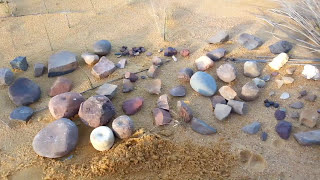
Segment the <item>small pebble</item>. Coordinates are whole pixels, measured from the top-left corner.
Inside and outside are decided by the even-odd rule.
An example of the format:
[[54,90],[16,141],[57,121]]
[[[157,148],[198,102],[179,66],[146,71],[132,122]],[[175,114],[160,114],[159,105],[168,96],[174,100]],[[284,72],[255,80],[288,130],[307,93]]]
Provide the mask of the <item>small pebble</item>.
[[274,114],[275,118],[278,120],[284,120],[286,116],[286,112],[281,110],[276,110]]
[[189,82],[191,77],[194,73],[192,69],[188,68],[184,68],[180,70],[178,74],[178,79],[182,81]]
[[141,79],[146,79],[146,76],[141,76]]
[[180,51],[181,56],[185,57],[189,56],[190,52],[188,49],[184,49]]
[[128,79],[123,79],[123,87],[122,91],[123,93],[127,93],[133,91],[134,89],[134,84]]
[[270,75],[266,75],[261,78],[261,79],[265,81],[266,82],[270,80],[271,78],[271,76]]
[[290,97],[290,94],[286,92],[285,92],[281,94],[280,99],[286,100],[287,99]]
[[299,119],[300,115],[298,112],[293,112],[290,117],[293,119]]
[[267,98],[265,101],[264,99],[264,103],[268,103],[269,101]]
[[311,95],[307,95],[305,98],[305,100],[311,102],[315,102],[317,98],[317,96],[313,94],[309,94]]
[[277,85],[278,88],[281,88],[284,83],[285,82],[281,79],[276,79],[275,81]]
[[237,73],[236,69],[234,65],[229,63],[225,63],[227,64],[223,64],[217,68],[216,73],[217,71],[217,76],[223,81],[228,83],[236,79],[237,75]]
[[278,103],[274,103],[273,107],[274,106],[276,108],[278,108],[280,105]]
[[154,54],[152,52],[148,52],[147,51],[146,56],[152,56]]
[[14,80],[14,73],[8,68],[0,68],[0,85],[10,85]]
[[305,90],[303,90],[298,93],[300,94],[298,98],[301,98],[307,95],[307,91]]
[[227,102],[225,98],[219,95],[215,95],[210,98],[211,99],[212,107],[215,108],[216,104],[227,104]]
[[196,132],[203,135],[208,135],[213,134],[217,132],[217,130],[209,125],[203,121],[196,118],[193,118],[191,121],[191,129]]
[[288,106],[294,109],[300,109],[304,107],[304,103],[302,102],[295,102],[291,104]]
[[265,103],[265,107],[270,107],[271,106],[270,103]]
[[279,75],[279,72],[272,72],[271,75],[275,77],[275,76]]
[[20,57],[16,57],[14,60],[13,59],[10,63],[13,69],[18,69],[23,71],[27,71],[29,65],[28,64],[27,60],[25,56],[18,56]]
[[185,86],[180,85],[180,86],[175,87],[170,90],[170,94],[175,97],[184,97],[186,94],[186,90]]
[[242,130],[243,131],[248,134],[255,134],[259,131],[261,127],[261,123],[259,122],[254,122],[250,124],[243,127]]
[[289,75],[295,74],[294,73],[296,69],[295,67],[291,67],[287,69],[286,68],[286,73]]
[[164,56],[166,56],[170,57],[177,54],[177,50],[176,49],[172,47],[168,47],[168,48],[164,50]]
[[223,48],[219,48],[217,49],[216,49],[207,53],[206,56],[207,56],[213,61],[217,61],[221,59],[221,58],[225,56],[226,52],[227,51]]
[[132,98],[123,102],[122,107],[122,109],[126,115],[132,115],[138,112],[142,108],[144,101],[145,100],[141,97],[135,97],[137,98]]
[[262,141],[266,141],[268,137],[268,134],[266,132],[262,132],[260,137]]
[[45,69],[45,65],[41,63],[36,63],[34,66],[34,75],[35,77],[39,77],[39,76],[43,75]]

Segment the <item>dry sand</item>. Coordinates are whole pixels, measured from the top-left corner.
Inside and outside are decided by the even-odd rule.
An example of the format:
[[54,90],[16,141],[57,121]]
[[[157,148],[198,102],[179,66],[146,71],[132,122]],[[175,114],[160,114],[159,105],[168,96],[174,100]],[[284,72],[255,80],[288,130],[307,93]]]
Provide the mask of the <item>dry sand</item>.
[[[300,75],[303,67],[298,67],[293,84],[277,89],[273,78],[262,91],[258,100],[249,103],[249,114],[245,116],[233,115],[226,121],[220,122],[214,117],[209,98],[198,95],[187,84],[187,96],[183,98],[170,98],[171,109],[175,110],[177,100],[184,100],[188,102],[197,117],[218,129],[218,133],[211,136],[203,136],[192,131],[188,125],[182,124],[154,128],[151,110],[155,107],[158,96],[147,94],[144,88],[148,80],[138,80],[135,91],[125,94],[120,93],[113,99],[118,115],[122,114],[121,103],[130,97],[141,96],[145,97],[145,104],[141,111],[132,117],[135,123],[136,129],[145,129],[137,132],[135,138],[124,141],[117,141],[113,149],[107,152],[98,152],[90,145],[89,136],[92,129],[83,125],[77,117],[73,119],[78,125],[80,132],[80,141],[71,159],[47,159],[39,157],[32,149],[32,140],[36,133],[53,119],[47,110],[38,113],[26,124],[10,121],[8,117],[15,106],[9,99],[7,87],[0,87],[0,119],[9,124],[10,128],[0,122],[0,177],[6,179],[85,179],[89,178],[114,179],[226,179],[226,175],[230,179],[315,179],[319,178],[320,152],[319,147],[302,147],[291,137],[287,140],[280,139],[274,130],[276,121],[273,115],[275,109],[263,107],[263,100],[268,97],[269,91],[275,91],[276,95],[270,99],[277,101],[292,114],[293,110],[288,108],[288,104],[295,101],[300,89],[306,89],[319,96],[319,82],[303,79]],[[194,60],[209,51],[221,46],[228,50],[228,57],[240,57],[253,58],[257,56],[271,56],[267,47],[277,40],[265,31],[271,31],[270,27],[264,25],[253,15],[276,5],[264,0],[205,0],[201,1],[193,0],[184,1],[178,0],[170,0],[167,6],[167,42],[163,41],[161,33],[157,30],[149,1],[145,0],[66,0],[16,0],[9,3],[17,17],[0,18],[0,59],[3,67],[9,67],[9,62],[15,57],[21,55],[26,56],[31,68],[25,72],[15,72],[16,77],[28,77],[40,85],[42,92],[41,101],[30,106],[36,110],[46,106],[49,100],[48,91],[55,78],[47,78],[46,75],[39,78],[33,78],[33,64],[40,62],[46,63],[50,55],[60,50],[69,50],[79,55],[83,52],[92,50],[92,45],[96,40],[107,39],[113,43],[112,53],[107,57],[116,63],[119,59],[113,55],[123,44],[129,47],[142,46],[156,55],[160,47],[172,46],[178,49],[187,48],[191,50],[191,56],[187,58],[178,57],[179,62],[171,62],[161,67],[159,78],[163,81],[162,93],[168,93],[169,89],[179,84],[176,78],[179,68],[188,67],[194,68]],[[90,73],[90,68],[82,62],[81,66],[96,85],[121,76],[127,71],[138,71],[150,66],[150,58],[143,55],[129,59],[127,69],[118,71],[106,79],[96,81]],[[257,50],[249,51],[234,42],[238,35],[244,32],[251,33],[261,38],[266,42]],[[75,87],[72,91],[79,92],[91,87],[83,71],[79,68],[74,72],[65,76],[73,80]],[[270,135],[265,143],[260,140],[260,133],[256,135],[248,135],[242,132],[240,128],[254,121],[262,122],[262,129]],[[209,45],[204,41],[222,29],[230,31],[231,40],[221,45]],[[230,84],[239,93],[242,86],[251,79],[242,76],[242,64],[236,64],[239,72],[238,79]],[[285,119],[293,123],[293,133],[310,130],[289,117]],[[307,52],[295,47],[289,55],[312,57]],[[319,109],[319,99],[316,103],[305,102],[305,108]],[[285,90],[293,96],[285,101],[278,98]],[[207,72],[216,77],[216,68],[224,62],[219,62]],[[0,17],[7,13],[0,3]],[[272,72],[262,64],[263,74]],[[93,95],[94,90],[85,94],[86,98]],[[284,75],[288,64],[279,72]],[[217,79],[219,87],[226,84]]]

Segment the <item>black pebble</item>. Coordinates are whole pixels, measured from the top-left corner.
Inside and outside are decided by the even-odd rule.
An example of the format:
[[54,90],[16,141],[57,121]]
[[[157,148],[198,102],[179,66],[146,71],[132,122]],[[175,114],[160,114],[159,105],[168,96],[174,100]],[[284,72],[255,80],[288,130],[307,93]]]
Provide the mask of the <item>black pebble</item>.
[[266,141],[268,136],[269,135],[265,132],[262,132],[261,137],[260,137],[262,141]]
[[275,103],[273,101],[269,101],[269,103],[272,107]]
[[268,103],[269,101],[267,98],[265,101],[264,99],[264,103]]
[[279,106],[279,104],[278,103],[274,103],[273,107],[278,108]]
[[141,76],[141,79],[146,79],[146,77],[145,76]]
[[270,107],[270,103],[265,103],[265,105],[264,103],[265,107]]

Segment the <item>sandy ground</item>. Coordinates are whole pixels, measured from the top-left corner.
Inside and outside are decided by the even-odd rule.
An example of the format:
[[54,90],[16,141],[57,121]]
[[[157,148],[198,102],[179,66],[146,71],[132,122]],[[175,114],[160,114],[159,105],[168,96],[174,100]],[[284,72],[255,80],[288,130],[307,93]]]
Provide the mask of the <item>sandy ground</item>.
[[[6,179],[85,179],[89,178],[150,179],[285,179],[319,179],[320,151],[319,147],[302,147],[291,137],[287,140],[280,139],[274,130],[277,121],[273,118],[274,108],[266,109],[262,103],[265,98],[275,100],[288,109],[289,114],[294,111],[287,106],[292,102],[296,101],[299,90],[306,89],[320,96],[318,82],[303,79],[300,75],[303,68],[299,66],[294,76],[296,82],[277,89],[273,78],[262,91],[258,100],[249,103],[250,111],[245,117],[234,114],[226,121],[220,123],[213,115],[210,99],[199,95],[187,84],[187,96],[183,98],[169,98],[171,107],[175,112],[177,100],[184,100],[188,102],[197,117],[218,129],[218,133],[211,136],[203,136],[192,131],[188,125],[182,124],[154,128],[151,111],[156,105],[157,96],[146,93],[145,87],[149,80],[138,80],[135,91],[125,94],[119,93],[113,100],[117,110],[117,115],[123,114],[121,107],[122,102],[130,97],[141,96],[145,98],[145,104],[141,111],[132,117],[138,130],[136,138],[125,141],[118,141],[113,149],[107,152],[96,152],[89,143],[89,135],[92,129],[84,126],[76,116],[73,120],[78,124],[80,132],[80,141],[70,160],[64,158],[53,160],[39,157],[32,149],[32,140],[37,132],[53,120],[48,110],[37,113],[27,124],[10,121],[8,117],[15,106],[9,99],[7,87],[0,87],[0,117],[10,128],[0,122],[0,177]],[[184,67],[194,68],[194,60],[217,47],[224,47],[229,51],[227,57],[240,57],[253,58],[257,56],[271,56],[267,47],[277,40],[265,32],[272,30],[252,15],[276,6],[266,0],[204,0],[200,1],[192,0],[185,1],[171,0],[166,5],[155,3],[155,13],[166,7],[167,18],[166,43],[157,27],[161,27],[162,22],[156,21],[149,1],[145,0],[63,0],[26,0],[24,1],[10,1],[9,5],[17,17],[0,18],[0,53],[1,67],[10,67],[9,62],[15,57],[20,55],[27,56],[30,67],[27,72],[15,72],[16,77],[28,77],[40,85],[42,92],[41,100],[30,106],[37,110],[46,106],[49,100],[48,91],[55,78],[49,78],[45,75],[34,79],[32,67],[37,62],[47,63],[49,55],[61,50],[68,50],[78,54],[92,49],[92,45],[96,40],[107,39],[111,41],[113,46],[112,51],[108,58],[114,62],[119,60],[113,55],[123,44],[129,47],[142,46],[160,57],[157,51],[160,47],[174,46],[178,49],[187,48],[191,50],[191,56],[185,59],[178,55],[179,62],[171,62],[161,67],[159,78],[163,81],[162,94],[168,93],[169,89],[180,84],[177,79],[177,72]],[[128,67],[124,70],[119,70],[106,79],[96,80],[90,73],[90,68],[81,62],[83,71],[79,68],[74,72],[65,76],[73,80],[75,93],[88,89],[90,85],[85,75],[84,70],[95,85],[120,77],[127,71],[138,71],[150,66],[150,58],[142,55],[134,58],[128,58]],[[266,42],[258,49],[250,52],[236,43],[235,39],[243,32],[251,33],[261,38]],[[253,135],[244,134],[240,128],[254,121],[262,122],[262,129],[270,135],[265,143],[260,140],[260,133]],[[204,41],[222,29],[230,32],[231,40],[221,45],[209,45]],[[236,64],[239,72],[236,81],[229,84],[239,93],[242,86],[251,79],[242,76],[242,64]],[[293,133],[310,130],[287,116],[286,120],[293,122]],[[313,55],[295,47],[290,55],[310,57]],[[316,103],[305,102],[305,108],[319,109],[319,99]],[[216,68],[224,62],[222,60],[206,72],[216,77]],[[280,93],[288,91],[292,97],[285,101],[279,99]],[[0,16],[6,15],[6,8],[0,5]],[[261,64],[264,74],[272,72]],[[275,91],[276,95],[271,98],[267,97],[270,91]],[[287,65],[279,72],[283,75],[289,66]],[[226,84],[216,78],[219,87]],[[94,90],[83,95],[89,97],[94,94]],[[121,81],[114,83],[121,85]]]

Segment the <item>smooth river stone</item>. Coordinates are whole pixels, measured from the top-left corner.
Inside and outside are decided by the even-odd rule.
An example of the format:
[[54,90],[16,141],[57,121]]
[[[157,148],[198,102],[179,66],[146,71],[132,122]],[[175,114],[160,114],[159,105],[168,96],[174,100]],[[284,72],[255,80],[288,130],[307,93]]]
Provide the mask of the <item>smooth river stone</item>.
[[215,94],[217,90],[217,85],[215,79],[209,74],[205,72],[198,71],[191,77],[190,82],[191,87],[197,92],[204,96],[211,96]]
[[74,71],[78,66],[77,58],[76,55],[70,52],[66,51],[63,51],[59,52],[50,56],[48,64],[48,77],[53,77],[62,75],[70,73]]
[[28,105],[35,102],[40,99],[41,91],[39,86],[31,80],[26,78],[18,78],[9,88],[9,98],[18,106],[24,105]]

